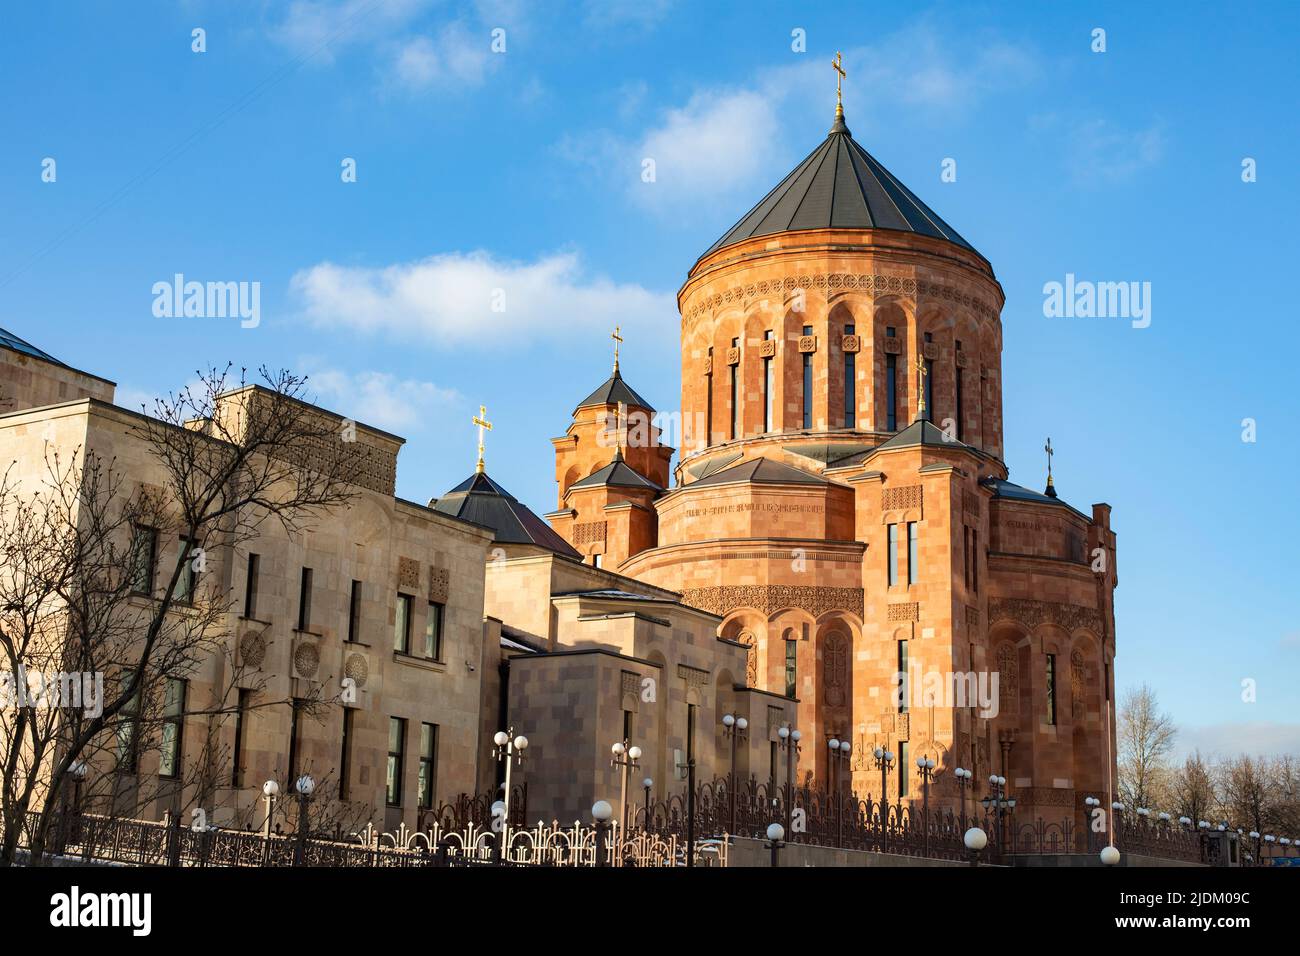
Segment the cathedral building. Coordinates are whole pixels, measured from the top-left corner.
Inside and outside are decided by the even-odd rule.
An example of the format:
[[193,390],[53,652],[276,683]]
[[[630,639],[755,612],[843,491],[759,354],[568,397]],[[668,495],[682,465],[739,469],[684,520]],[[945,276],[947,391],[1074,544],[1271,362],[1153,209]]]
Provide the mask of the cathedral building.
[[680,594],[683,603],[720,616],[720,637],[747,647],[744,684],[795,700],[806,742],[800,782],[829,783],[829,739],[849,740],[852,789],[879,796],[882,776],[877,747],[896,755],[884,774],[889,799],[920,800],[919,757],[936,761],[931,798],[956,807],[958,766],[972,771],[978,798],[991,774],[1003,775],[1027,818],[1081,813],[1085,796],[1105,794],[1114,751],[1110,709],[1113,696],[1115,540],[1106,503],[1081,512],[1056,495],[1050,472],[1043,493],[1011,482],[1003,456],[1001,287],[988,260],[854,140],[839,106],[827,138],[695,262],[680,292],[683,449],[670,483],[669,456],[654,430],[631,427],[637,416],[654,414],[618,371],[579,406],[564,438],[554,440],[560,509],[547,517],[587,562]]

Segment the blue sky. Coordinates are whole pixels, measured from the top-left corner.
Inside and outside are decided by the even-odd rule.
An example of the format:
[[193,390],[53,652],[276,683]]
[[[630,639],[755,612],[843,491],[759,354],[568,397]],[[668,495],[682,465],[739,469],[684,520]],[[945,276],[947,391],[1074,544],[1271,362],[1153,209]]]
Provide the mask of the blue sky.
[[[468,419],[482,401],[496,424],[488,448],[491,474],[540,513],[555,507],[551,437],[563,433],[574,404],[608,375],[611,326],[624,326],[624,375],[660,409],[676,409],[679,394],[677,290],[695,258],[823,138],[833,115],[832,53],[844,50],[846,116],[856,138],[989,258],[1004,288],[1005,450],[1013,481],[1041,486],[1044,437],[1053,437],[1057,489],[1080,509],[1107,500],[1119,538],[1118,684],[1151,683],[1183,729],[1182,746],[1300,752],[1300,625],[1296,613],[1296,392],[1296,43],[1300,14],[1295,4],[836,4],[636,2],[440,3],[427,0],[8,5],[0,33],[0,324],[71,364],[117,380],[124,405],[186,383],[203,362],[285,366],[309,372],[321,404],[404,435],[398,493],[421,502],[450,488],[473,468],[475,436]],[[179,272],[195,280],[261,282],[261,325],[245,330],[236,319],[155,318],[151,286]],[[1152,323],[1043,317],[1043,286],[1070,273],[1087,280],[1151,282]],[[490,288],[508,290],[504,314],[483,307]],[[641,159],[656,158],[656,182],[641,182]],[[1241,701],[1241,680],[1257,680],[1257,702]],[[957,182],[939,181],[945,158],[957,160]],[[1242,419],[1256,419],[1257,442],[1242,442]],[[356,160],[357,182],[341,182],[343,159]],[[192,52],[192,29],[206,30],[206,53]],[[1257,161],[1257,182],[1241,181],[1246,157]],[[1091,52],[1096,27],[1106,29],[1106,52]],[[505,30],[505,53],[491,52],[493,29]],[[55,159],[56,181],[41,181],[44,158]],[[793,30],[806,31],[806,53],[792,51]]]

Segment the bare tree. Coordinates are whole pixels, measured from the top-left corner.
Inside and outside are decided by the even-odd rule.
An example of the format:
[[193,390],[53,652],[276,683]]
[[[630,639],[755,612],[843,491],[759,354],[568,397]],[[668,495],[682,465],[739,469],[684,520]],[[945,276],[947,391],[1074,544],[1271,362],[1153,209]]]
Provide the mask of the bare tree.
[[1168,779],[1167,758],[1173,747],[1176,729],[1169,715],[1160,711],[1155,692],[1147,684],[1127,692],[1122,699],[1118,713],[1119,787],[1122,802],[1131,807],[1147,807],[1164,797]]
[[[39,487],[25,486],[9,473],[0,485],[0,645],[20,706],[0,708],[0,814],[3,824],[0,866],[12,864],[21,834],[26,833],[34,861],[39,863],[59,808],[88,789],[118,799],[114,770],[165,736],[178,719],[203,716],[209,728],[188,780],[172,780],[171,788],[199,800],[210,794],[223,761],[217,730],[233,709],[231,698],[239,676],[230,648],[231,596],[203,572],[272,522],[291,534],[350,499],[368,450],[328,415],[303,400],[305,380],[286,371],[262,371],[262,383],[254,386],[227,368],[198,373],[198,384],[157,401],[151,415],[138,416],[130,435],[146,447],[161,479],[148,485],[99,455],[91,442],[67,455],[47,451],[47,475]],[[225,678],[205,702],[177,704],[169,695],[169,681],[186,680],[215,655],[232,657],[231,665],[215,668]],[[138,577],[143,547],[163,534],[184,543],[173,566],[163,568],[161,589],[151,580],[142,595]],[[23,688],[38,674],[47,693],[32,700]],[[57,675],[58,702],[49,693],[49,675]],[[87,679],[98,698],[86,706]]]
[[1270,830],[1274,821],[1274,810],[1277,795],[1272,784],[1269,761],[1243,754],[1225,760],[1217,767],[1219,807],[1222,818],[1232,825],[1262,833]]
[[1185,759],[1184,764],[1174,771],[1170,794],[1179,815],[1188,817],[1195,823],[1208,818],[1216,801],[1212,769],[1197,751]]

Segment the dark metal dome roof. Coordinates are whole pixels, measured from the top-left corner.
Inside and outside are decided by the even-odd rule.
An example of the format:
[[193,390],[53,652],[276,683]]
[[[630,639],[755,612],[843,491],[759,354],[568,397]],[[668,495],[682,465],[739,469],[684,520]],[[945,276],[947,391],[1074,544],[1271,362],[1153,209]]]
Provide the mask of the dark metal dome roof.
[[826,139],[733,227],[706,251],[701,258],[719,249],[742,240],[794,230],[833,228],[858,229],[885,229],[910,232],[948,241],[974,252],[973,247],[854,140],[842,117],[838,116]]

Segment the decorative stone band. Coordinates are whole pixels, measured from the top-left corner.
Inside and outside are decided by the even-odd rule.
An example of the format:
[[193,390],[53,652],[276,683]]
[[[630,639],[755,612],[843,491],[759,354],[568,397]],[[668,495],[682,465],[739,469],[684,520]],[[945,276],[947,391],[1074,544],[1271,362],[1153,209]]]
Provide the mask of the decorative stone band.
[[710,676],[709,671],[678,663],[678,676],[685,681],[688,686],[697,689],[705,688],[708,685]]
[[765,614],[770,614],[786,608],[800,608],[816,617],[829,611],[840,610],[862,617],[864,597],[862,589],[808,586],[770,585],[743,585],[685,589],[682,593],[683,603],[721,616],[739,608],[752,608]]
[[1102,621],[1100,613],[1096,609],[1069,604],[1028,599],[996,599],[989,602],[989,622],[995,622],[1001,619],[1010,619],[1023,624],[1031,630],[1041,624],[1053,624],[1069,632],[1079,628],[1087,628],[1098,634],[1102,633]]
[[723,305],[742,304],[758,298],[792,293],[797,289],[816,289],[823,293],[854,290],[883,294],[923,295],[955,302],[973,310],[987,319],[998,319],[998,311],[984,300],[942,284],[891,275],[869,274],[818,273],[787,277],[776,280],[765,280],[743,286],[736,286],[711,296],[698,298],[687,310],[685,318],[692,319],[702,312],[715,310]]
[[1029,806],[1041,807],[1045,806],[1074,808],[1077,804],[1075,789],[1065,788],[1041,787],[1022,787],[1016,789],[1013,795],[1017,798],[1017,803]]

